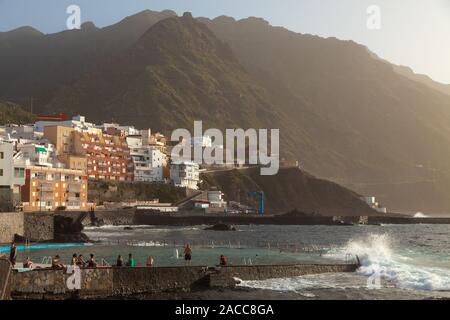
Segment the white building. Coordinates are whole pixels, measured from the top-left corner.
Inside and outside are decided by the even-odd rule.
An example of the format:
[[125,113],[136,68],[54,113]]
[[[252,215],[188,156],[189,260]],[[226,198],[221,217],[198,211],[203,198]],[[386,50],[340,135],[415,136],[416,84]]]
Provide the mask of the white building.
[[226,200],[225,202],[223,198],[224,194],[219,190],[211,190],[207,192],[207,197],[210,204],[210,207],[219,208],[226,208],[227,206]]
[[14,144],[0,140],[0,209],[6,209],[11,210],[16,204],[20,202],[20,189],[25,183],[25,165],[22,159],[17,154],[14,149]]
[[44,137],[42,132],[35,132],[33,125],[19,125],[9,124],[0,128],[0,138],[5,141],[12,142],[16,146],[20,144],[39,143],[37,144],[48,142]]
[[167,156],[157,147],[148,145],[148,139],[145,139],[145,135],[127,136],[127,143],[129,147],[134,166],[134,180],[142,182],[165,182],[164,175],[164,168],[167,164]]
[[137,129],[133,126],[121,126],[120,124],[114,123],[102,123],[104,124],[98,126],[96,127],[100,129],[104,132],[107,132],[109,128],[110,129],[115,129],[121,131],[127,136],[139,135],[140,134],[140,130]]
[[92,123],[86,122],[85,116],[81,116],[79,115],[74,117],[73,116],[72,120],[60,121],[37,121],[34,125],[34,131],[39,132],[44,132],[44,128],[47,126],[60,126],[73,128],[82,131],[86,131],[90,130],[95,129],[95,125]]
[[19,125],[9,124],[5,126],[4,127],[4,131],[6,136],[8,136],[12,139],[21,140],[19,139],[28,140],[39,140],[43,138],[43,133],[36,132],[33,125]]
[[387,212],[387,208],[383,207],[380,207],[380,204],[377,202],[376,197],[370,196],[364,196],[366,197],[361,197],[361,201],[362,200],[373,209],[378,212],[386,214]]
[[194,147],[199,146],[203,148],[211,148],[213,144],[212,143],[212,138],[209,136],[203,136],[199,137],[192,137],[190,141],[191,146]]
[[191,189],[198,190],[198,183],[200,182],[199,173],[199,165],[193,162],[184,162],[180,163],[172,163],[170,167],[170,177],[176,187],[185,187]]
[[56,155],[54,145],[50,144],[41,145],[32,143],[34,144],[17,145],[17,148],[21,153],[27,164],[30,165],[48,167],[56,167],[60,166],[56,159]]

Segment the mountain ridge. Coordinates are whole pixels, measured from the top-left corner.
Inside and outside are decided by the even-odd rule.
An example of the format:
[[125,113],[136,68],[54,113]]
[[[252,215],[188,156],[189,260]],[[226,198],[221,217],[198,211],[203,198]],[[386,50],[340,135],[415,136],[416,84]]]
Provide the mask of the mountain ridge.
[[[80,31],[67,32],[43,37],[50,47],[41,52],[54,59],[45,70],[25,65],[23,78],[0,76],[0,96],[10,96],[19,93],[19,97],[34,94],[30,88],[42,97],[40,106],[51,112],[64,108],[74,112],[86,112],[95,119],[113,120],[166,130],[181,126],[189,128],[192,120],[204,118],[207,126],[280,127],[282,131],[282,148],[285,157],[299,159],[306,170],[316,175],[378,195],[386,205],[410,210],[441,209],[450,210],[450,201],[443,199],[435,208],[436,199],[428,198],[418,205],[391,196],[375,186],[384,183],[408,185],[416,181],[432,181],[437,174],[445,178],[450,169],[447,159],[450,155],[450,100],[448,96],[427,85],[396,73],[393,65],[379,58],[366,47],[353,42],[296,33],[281,27],[274,27],[261,18],[235,19],[223,16],[215,19],[198,18],[219,40],[231,47],[231,53],[217,49],[213,55],[215,60],[223,68],[218,68],[195,50],[183,57],[176,53],[177,46],[168,42],[178,37],[172,34],[168,39],[154,35],[154,47],[160,46],[175,63],[165,60],[149,47],[143,48],[154,54],[153,61],[142,61],[149,72],[135,72],[137,67],[127,63],[123,57],[156,23],[174,17],[172,12],[161,13],[145,12],[124,19],[116,24],[87,34]],[[20,59],[4,59],[0,49],[0,68],[20,72],[20,66],[15,70],[15,64],[23,60],[36,62],[34,57],[28,59],[24,50]],[[120,59],[119,69],[109,64],[114,71],[104,70],[104,75],[115,75],[110,79],[115,85],[107,83],[110,77],[97,75],[100,65]],[[424,194],[423,189],[406,187],[404,192],[419,195]],[[240,101],[240,90],[244,90],[249,99],[248,107]],[[73,49],[67,59],[70,63],[66,66],[61,57],[69,48]],[[195,76],[199,83],[212,87],[212,91],[193,85]],[[34,75],[38,70],[43,79],[34,86]],[[237,59],[237,63],[224,62],[229,53]],[[226,96],[221,86],[227,82],[231,97]],[[83,78],[90,91],[91,100],[84,92]],[[126,83],[117,80],[123,75],[134,80]],[[92,105],[97,103],[103,107],[95,113]],[[42,54],[37,61],[46,66],[45,59]],[[67,76],[57,72],[58,68],[67,71]],[[238,75],[235,84],[231,76],[232,72]],[[91,108],[82,107],[84,98]],[[104,79],[96,84],[88,79]],[[131,110],[138,110],[137,116],[133,117]],[[164,67],[157,68],[157,59]],[[139,51],[135,48],[134,54],[139,55]]]

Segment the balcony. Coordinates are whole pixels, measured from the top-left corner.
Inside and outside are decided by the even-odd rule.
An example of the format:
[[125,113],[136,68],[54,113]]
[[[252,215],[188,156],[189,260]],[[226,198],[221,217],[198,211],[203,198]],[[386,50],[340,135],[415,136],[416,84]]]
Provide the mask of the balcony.
[[51,184],[42,184],[38,186],[39,191],[46,192],[50,191],[53,192],[54,188],[55,187]]
[[79,185],[69,185],[68,187],[68,191],[71,192],[81,192],[81,186]]

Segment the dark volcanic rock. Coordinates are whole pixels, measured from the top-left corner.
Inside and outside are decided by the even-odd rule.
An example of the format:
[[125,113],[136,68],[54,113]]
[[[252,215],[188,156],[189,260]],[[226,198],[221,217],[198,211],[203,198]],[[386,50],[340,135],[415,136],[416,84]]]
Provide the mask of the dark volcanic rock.
[[78,219],[75,221],[72,217],[58,216],[54,216],[54,241],[59,242],[75,242],[80,243],[89,242],[89,238],[82,232],[83,226],[80,220]]
[[216,231],[236,231],[236,228],[232,226],[225,224],[217,224],[211,227],[206,228],[205,230]]
[[16,234],[14,236],[14,240],[12,240],[16,243],[26,243],[26,239],[27,241],[26,237]]

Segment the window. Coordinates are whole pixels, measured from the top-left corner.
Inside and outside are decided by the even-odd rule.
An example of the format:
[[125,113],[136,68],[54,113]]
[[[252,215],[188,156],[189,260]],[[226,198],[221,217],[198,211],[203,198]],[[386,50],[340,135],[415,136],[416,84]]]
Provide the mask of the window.
[[3,169],[0,169],[0,177],[4,176],[3,175]]
[[23,168],[14,168],[14,177],[17,178],[24,178],[25,176],[25,169]]
[[0,152],[0,159],[4,159],[4,152]]

